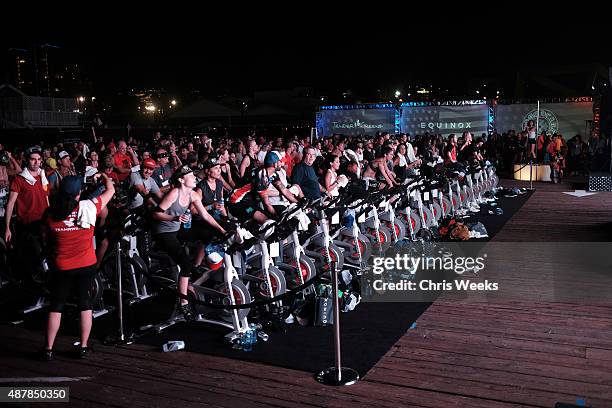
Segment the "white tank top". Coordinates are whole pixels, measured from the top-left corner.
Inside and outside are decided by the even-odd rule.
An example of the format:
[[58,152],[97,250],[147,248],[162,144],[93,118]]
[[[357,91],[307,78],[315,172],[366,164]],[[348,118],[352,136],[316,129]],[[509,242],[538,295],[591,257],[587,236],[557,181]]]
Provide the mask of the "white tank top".
[[[333,197],[337,197],[339,194],[338,185],[336,184],[336,186],[330,192],[331,196]],[[337,180],[337,175],[333,172],[331,172],[331,176],[330,185],[336,183]]]
[[398,153],[399,161],[398,165],[399,167],[403,167],[407,166],[407,161],[404,155],[400,153]]

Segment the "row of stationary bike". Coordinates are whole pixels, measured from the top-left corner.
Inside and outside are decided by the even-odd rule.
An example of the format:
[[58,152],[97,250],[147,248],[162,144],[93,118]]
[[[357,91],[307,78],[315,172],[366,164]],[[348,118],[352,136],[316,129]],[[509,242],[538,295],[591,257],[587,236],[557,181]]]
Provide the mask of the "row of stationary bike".
[[[287,207],[276,221],[271,220],[260,226],[252,222],[237,224],[235,229],[206,247],[207,268],[197,268],[189,287],[190,299],[195,308],[197,321],[223,326],[230,330],[225,339],[233,342],[249,330],[250,322],[256,321],[262,327],[273,327],[277,323],[285,321],[292,311],[296,300],[313,293],[313,278],[329,283],[332,268],[338,272],[341,287],[359,288],[360,277],[372,256],[383,256],[391,247],[411,243],[421,243],[435,240],[437,226],[442,218],[459,214],[485,201],[485,193],[496,188],[499,180],[493,167],[474,168],[468,175],[430,179],[415,176],[396,187],[372,191],[351,183],[340,196],[324,200],[305,200]],[[176,290],[179,268],[168,255],[152,246],[144,218],[131,213],[124,219],[117,243],[107,255],[101,267],[107,288],[117,288],[116,270],[121,263],[122,275],[122,289],[128,303],[135,303],[159,293],[160,287]],[[185,320],[177,304],[168,319],[160,324],[142,328],[159,331]],[[351,310],[359,300],[359,293],[354,293],[352,305],[344,305],[345,310]],[[260,329],[259,336],[268,336]],[[196,248],[188,247],[192,254]]]

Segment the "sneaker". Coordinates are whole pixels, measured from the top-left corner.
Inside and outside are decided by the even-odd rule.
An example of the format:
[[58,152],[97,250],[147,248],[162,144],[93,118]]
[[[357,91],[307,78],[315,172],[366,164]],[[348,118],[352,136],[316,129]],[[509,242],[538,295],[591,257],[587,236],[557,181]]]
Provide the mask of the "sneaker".
[[196,321],[195,320],[195,314],[190,303],[186,303],[188,304],[181,304],[180,307],[180,311],[183,315],[185,319],[185,321],[190,322]]
[[50,361],[54,359],[55,357],[54,352],[51,348],[51,350],[44,348],[43,349],[39,351],[39,358],[43,361]]
[[85,359],[91,352],[91,348],[87,347],[81,347],[77,349],[77,357],[81,359]]

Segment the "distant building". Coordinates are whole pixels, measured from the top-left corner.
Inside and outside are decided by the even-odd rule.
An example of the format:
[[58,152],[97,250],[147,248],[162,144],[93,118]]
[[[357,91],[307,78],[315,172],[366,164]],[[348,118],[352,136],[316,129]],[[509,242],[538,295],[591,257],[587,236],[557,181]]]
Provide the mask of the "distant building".
[[47,44],[36,44],[26,49],[20,48],[9,48],[6,59],[1,62],[6,66],[7,77],[2,79],[8,83],[28,95],[55,97],[73,96],[82,93],[86,84],[79,64],[75,62],[69,62],[66,51],[55,45]]

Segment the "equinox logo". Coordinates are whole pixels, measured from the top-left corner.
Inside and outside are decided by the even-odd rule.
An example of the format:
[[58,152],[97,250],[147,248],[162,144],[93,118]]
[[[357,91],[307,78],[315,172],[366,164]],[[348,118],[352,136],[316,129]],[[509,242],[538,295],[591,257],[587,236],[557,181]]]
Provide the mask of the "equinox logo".
[[472,122],[420,122],[420,128],[423,129],[429,128],[430,129],[472,129]]

